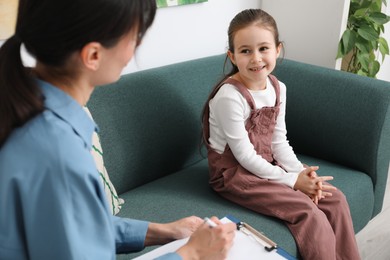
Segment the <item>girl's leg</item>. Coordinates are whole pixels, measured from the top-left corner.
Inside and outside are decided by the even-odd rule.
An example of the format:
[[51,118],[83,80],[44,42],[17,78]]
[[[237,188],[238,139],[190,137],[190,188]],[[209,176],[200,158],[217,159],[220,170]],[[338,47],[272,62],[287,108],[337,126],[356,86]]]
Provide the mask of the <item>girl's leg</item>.
[[302,257],[309,260],[314,259],[318,260],[323,259],[336,260],[336,238],[331,225],[328,220],[326,215],[314,204],[308,196],[299,191],[296,191],[287,186],[259,178],[250,173],[246,174],[239,173],[240,177],[236,174],[225,177],[224,184],[215,187],[217,192],[227,199],[262,214],[276,217],[286,222],[295,239]]
[[341,191],[337,190],[332,192],[332,196],[324,199],[320,201],[318,206],[326,215],[328,220],[334,231],[336,239],[336,253],[337,259],[356,259],[360,259],[360,258],[354,232],[353,225],[348,204],[344,194]]

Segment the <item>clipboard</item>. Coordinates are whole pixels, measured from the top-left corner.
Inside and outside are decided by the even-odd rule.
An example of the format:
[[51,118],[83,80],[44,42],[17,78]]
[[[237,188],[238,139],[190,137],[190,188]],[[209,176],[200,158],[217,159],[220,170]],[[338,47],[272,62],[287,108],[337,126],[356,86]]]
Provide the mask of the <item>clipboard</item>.
[[[231,215],[228,215],[221,219],[221,223],[235,222],[238,227],[242,222],[240,230],[237,227],[234,243],[229,252],[227,259],[230,260],[240,260],[238,259],[255,260],[261,259],[268,260],[295,260],[297,259],[289,254],[270,239],[260,232],[251,227],[246,223],[240,221]],[[157,248],[134,259],[135,260],[151,260],[168,253],[174,252],[188,241],[188,237],[183,239],[177,240]],[[249,231],[245,233],[243,230],[243,226]],[[250,234],[255,230],[254,235]],[[257,237],[261,238],[258,241]],[[265,242],[259,242],[264,240]]]
[[247,235],[251,236],[265,248],[269,252],[277,248],[277,244],[267,237],[262,233],[258,231],[252,227],[248,224],[244,222],[238,222],[237,224],[236,222],[237,228],[237,229]]
[[286,251],[277,245],[277,243],[272,240],[266,236],[266,235],[259,231],[254,228],[247,223],[239,220],[233,216],[232,215],[228,215],[224,218],[228,218],[231,221],[237,224],[237,229],[246,235],[251,237],[258,243],[268,252],[274,251],[284,259],[291,260],[297,260],[297,258],[296,258],[291,255]]

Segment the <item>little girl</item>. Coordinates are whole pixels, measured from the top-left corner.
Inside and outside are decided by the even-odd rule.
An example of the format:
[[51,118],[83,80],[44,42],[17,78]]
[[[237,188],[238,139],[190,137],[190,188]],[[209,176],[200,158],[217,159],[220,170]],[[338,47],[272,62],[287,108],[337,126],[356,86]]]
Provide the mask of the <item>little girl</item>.
[[203,112],[204,140],[207,146],[210,172],[210,184],[214,190],[227,199],[262,214],[279,218],[285,222],[296,240],[301,256],[305,259],[359,259],[349,207],[342,192],[325,182],[334,178],[330,176],[319,177],[316,173],[317,167],[304,166],[297,158],[287,140],[285,120],[286,96],[286,86],[270,74],[274,69],[282,47],[279,37],[276,23],[272,17],[263,10],[243,10],[231,21],[228,32],[229,47],[227,55],[232,64],[232,70],[222,81],[218,83],[210,95]]

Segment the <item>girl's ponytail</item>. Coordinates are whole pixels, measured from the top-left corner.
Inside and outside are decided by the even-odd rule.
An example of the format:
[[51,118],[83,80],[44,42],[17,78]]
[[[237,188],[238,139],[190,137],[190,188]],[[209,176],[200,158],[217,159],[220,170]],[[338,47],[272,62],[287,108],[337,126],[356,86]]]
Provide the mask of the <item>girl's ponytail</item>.
[[21,126],[31,118],[43,110],[43,102],[40,94],[40,90],[31,76],[29,70],[24,67],[21,57],[20,50],[22,43],[21,37],[16,34],[4,42],[0,49],[0,148],[14,128]]

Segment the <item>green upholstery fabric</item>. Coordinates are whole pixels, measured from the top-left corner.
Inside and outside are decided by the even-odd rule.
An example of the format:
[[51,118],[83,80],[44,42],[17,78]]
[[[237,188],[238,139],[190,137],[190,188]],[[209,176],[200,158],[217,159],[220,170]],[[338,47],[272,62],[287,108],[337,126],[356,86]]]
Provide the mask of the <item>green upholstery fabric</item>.
[[117,83],[107,86],[97,88],[88,104],[93,116],[101,129],[101,138],[102,146],[105,152],[105,163],[110,172],[117,172],[109,175],[119,194],[158,178],[172,173],[203,159],[199,152],[201,131],[200,116],[202,108],[213,85],[223,74],[222,66],[223,62],[223,57],[213,58],[184,63],[177,66],[167,66],[131,74],[123,76]]
[[[278,220],[260,215],[223,199],[208,187],[208,173],[207,162],[200,152],[201,123],[200,116],[203,105],[213,85],[223,76],[224,54],[124,75],[117,83],[97,88],[88,104],[89,109],[101,130],[100,134],[106,167],[119,194],[126,202],[120,212],[120,216],[159,222],[169,222],[189,215],[222,217],[229,214],[246,221],[262,231],[292,255],[299,256],[294,240],[286,226]],[[390,83],[284,59],[275,72],[276,76],[287,85],[287,110],[286,119],[289,139],[302,162],[320,166],[319,175],[334,175],[332,183],[344,192],[350,205],[355,231],[360,231],[382,208],[390,156]],[[128,259],[138,254],[117,258]]]

